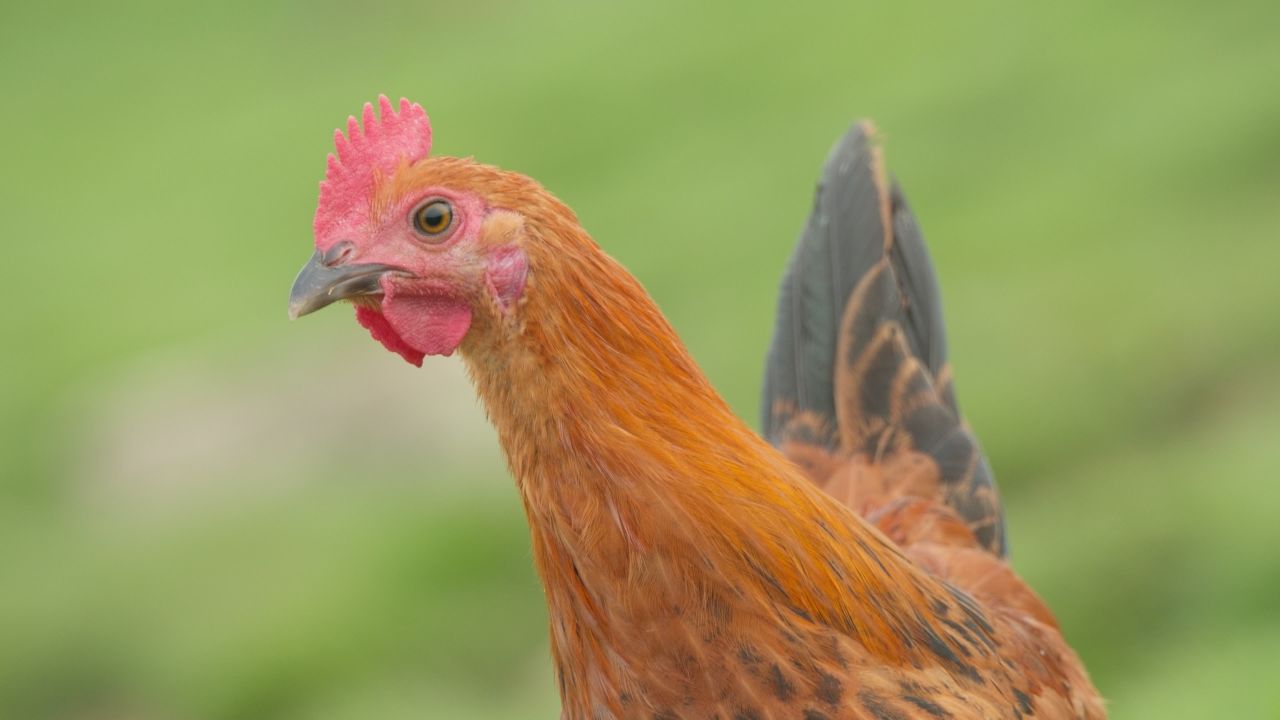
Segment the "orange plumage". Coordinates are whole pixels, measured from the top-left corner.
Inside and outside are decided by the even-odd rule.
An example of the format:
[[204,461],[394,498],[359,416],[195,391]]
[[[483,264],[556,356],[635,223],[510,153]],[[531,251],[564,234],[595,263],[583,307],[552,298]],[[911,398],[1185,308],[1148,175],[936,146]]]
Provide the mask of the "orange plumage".
[[[872,179],[863,189],[884,233],[840,309],[818,335],[832,348],[814,353],[832,371],[819,402],[804,382],[805,362],[788,363],[798,331],[782,322],[771,360],[771,388],[766,393],[768,442],[750,430],[714,391],[640,284],[590,238],[569,209],[529,178],[456,158],[392,157],[368,177],[368,221],[345,229],[343,239],[318,237],[314,272],[360,276],[356,268],[379,268],[379,284],[344,285],[302,274],[292,303],[298,315],[337,296],[358,296],[365,324],[389,347],[447,347],[428,334],[455,327],[428,316],[420,326],[378,316],[387,298],[417,291],[434,299],[423,308],[466,302],[470,323],[458,347],[500,438],[528,514],[536,565],[545,588],[564,718],[1057,718],[1102,718],[1103,705],[1046,607],[1005,563],[998,499],[976,442],[959,421],[946,367],[922,356],[917,328],[941,321],[902,313],[927,293],[896,276],[905,263],[894,243],[894,208],[878,156],[858,128],[843,143],[852,149],[850,172]],[[429,200],[452,203],[459,225],[447,238],[405,234],[405,213]],[[326,300],[310,299],[324,285]]]

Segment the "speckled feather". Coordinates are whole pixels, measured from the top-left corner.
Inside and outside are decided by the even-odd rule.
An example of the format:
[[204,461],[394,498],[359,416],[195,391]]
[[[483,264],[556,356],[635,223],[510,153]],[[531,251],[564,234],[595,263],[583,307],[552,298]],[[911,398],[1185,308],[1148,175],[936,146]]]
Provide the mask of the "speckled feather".
[[[1101,718],[1102,704],[1046,608],[977,534],[982,532],[946,481],[945,458],[910,432],[915,413],[928,406],[956,409],[946,398],[944,373],[915,360],[912,341],[897,328],[862,337],[857,289],[879,282],[871,272],[854,279],[833,350],[832,417],[796,412],[781,422],[788,457],[750,430],[715,392],[643,288],[587,235],[570,209],[527,177],[456,158],[405,157],[376,164],[393,171],[374,175],[369,206],[390,207],[428,187],[479,198],[486,209],[476,245],[481,250],[518,248],[528,259],[528,276],[521,297],[509,306],[483,294],[473,296],[473,321],[460,349],[506,454],[528,515],[535,563],[545,588],[554,661],[566,720],[681,718],[843,720],[853,718]],[[806,422],[841,439],[836,444],[804,442]]]

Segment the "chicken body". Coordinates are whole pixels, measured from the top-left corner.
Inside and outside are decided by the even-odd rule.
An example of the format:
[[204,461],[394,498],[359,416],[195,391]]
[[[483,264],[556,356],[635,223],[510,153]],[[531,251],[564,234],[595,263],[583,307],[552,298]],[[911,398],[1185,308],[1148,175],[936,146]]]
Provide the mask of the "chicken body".
[[[858,127],[836,148],[821,191],[850,197],[876,214],[881,232],[833,287],[810,288],[805,252],[830,252],[830,242],[867,244],[868,237],[803,239],[788,276],[766,385],[767,442],[736,417],[704,377],[644,289],[588,236],[570,210],[529,178],[463,159],[427,157],[430,133],[420,109],[402,101],[398,115],[384,99],[380,121],[366,107],[363,134],[355,120],[330,167],[317,216],[317,254],[296,284],[290,312],[302,314],[339,297],[355,297],[361,322],[387,347],[418,363],[424,354],[460,351],[503,446],[529,518],[535,562],[546,592],[554,658],[565,718],[843,719],[848,718],[1102,718],[1102,703],[1046,607],[1007,567],[998,499],[977,443],[959,421],[945,366],[931,270],[895,249],[895,206],[875,150]],[[814,297],[839,308],[817,322],[795,323],[795,310]],[[435,234],[423,211],[444,202],[454,214],[447,230]]]

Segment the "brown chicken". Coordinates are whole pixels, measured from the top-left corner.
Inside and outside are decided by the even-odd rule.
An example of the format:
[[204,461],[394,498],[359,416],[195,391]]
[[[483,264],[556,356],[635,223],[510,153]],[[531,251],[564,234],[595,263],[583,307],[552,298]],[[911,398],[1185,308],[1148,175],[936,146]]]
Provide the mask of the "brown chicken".
[[1001,510],[991,473],[974,437],[960,419],[950,378],[936,284],[921,236],[901,195],[887,178],[869,124],[854,126],[828,159],[814,209],[786,275],[765,379],[765,441],[740,421],[712,388],[644,289],[587,235],[572,212],[532,179],[466,159],[430,156],[430,126],[422,108],[402,100],[398,110],[382,97],[380,119],[370,105],[337,136],[315,218],[316,253],[295,282],[289,305],[294,318],[342,298],[354,301],[358,320],[385,346],[418,365],[427,354],[461,353],[503,446],[527,511],[536,566],[544,584],[564,719],[681,718],[835,720],[853,718],[1103,718],[1103,703],[1043,602],[1007,567]]

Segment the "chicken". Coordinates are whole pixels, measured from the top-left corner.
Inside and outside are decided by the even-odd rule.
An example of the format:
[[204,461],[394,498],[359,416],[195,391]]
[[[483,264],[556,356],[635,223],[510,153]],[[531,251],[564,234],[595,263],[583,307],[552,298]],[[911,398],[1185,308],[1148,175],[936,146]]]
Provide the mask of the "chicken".
[[868,125],[856,125],[837,145],[825,168],[816,206],[786,275],[766,376],[764,439],[737,418],[708,382],[642,286],[587,235],[571,210],[533,180],[467,159],[429,156],[432,131],[420,105],[381,99],[336,134],[314,221],[316,252],[295,281],[288,310],[293,318],[346,298],[375,339],[416,366],[428,355],[461,354],[504,449],[527,513],[534,557],[548,603],[552,652],[565,718],[845,719],[850,718],[1103,718],[1103,703],[1045,605],[1006,565],[1002,516],[991,473],[973,435],[960,421],[946,360],[938,296],[924,244],[900,192],[888,183]]

